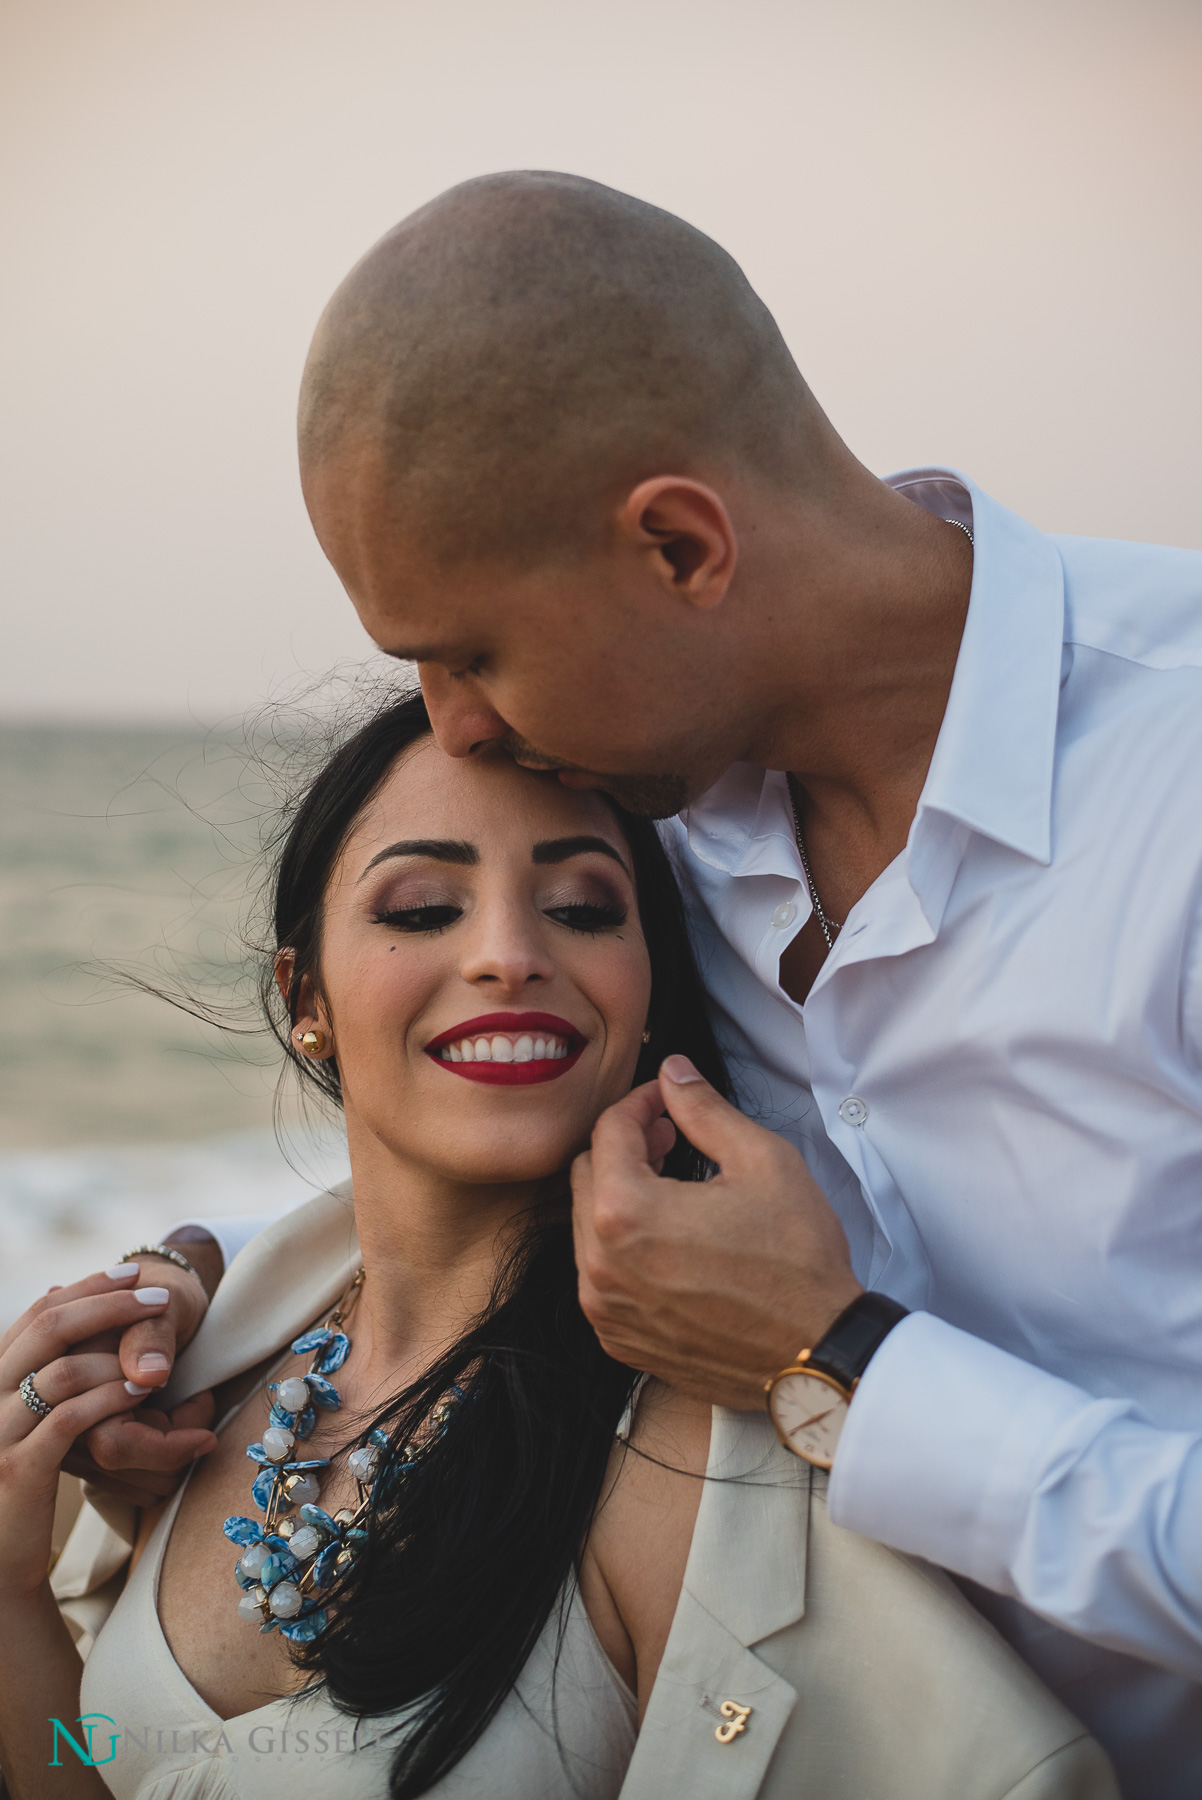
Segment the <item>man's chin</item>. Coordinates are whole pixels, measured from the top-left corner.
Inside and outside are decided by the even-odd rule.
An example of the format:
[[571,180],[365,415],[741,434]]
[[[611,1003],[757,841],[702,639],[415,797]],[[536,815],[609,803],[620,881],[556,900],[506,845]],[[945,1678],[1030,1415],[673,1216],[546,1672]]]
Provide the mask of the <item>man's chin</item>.
[[654,820],[672,817],[683,810],[689,799],[688,786],[681,776],[641,775],[623,776],[603,775],[585,771],[560,769],[557,777],[564,786],[578,790],[591,790],[604,792],[627,812],[637,817]]

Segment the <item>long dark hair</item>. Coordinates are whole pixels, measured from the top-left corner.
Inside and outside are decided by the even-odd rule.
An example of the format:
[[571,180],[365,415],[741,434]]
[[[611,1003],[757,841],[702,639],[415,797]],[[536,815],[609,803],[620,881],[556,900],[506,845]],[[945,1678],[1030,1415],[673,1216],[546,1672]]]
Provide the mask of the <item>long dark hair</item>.
[[[617,1426],[631,1396],[637,1373],[607,1356],[579,1307],[566,1178],[554,1182],[498,1273],[485,1315],[417,1381],[393,1398],[362,1430],[384,1429],[397,1456],[422,1434],[433,1408],[454,1387],[469,1395],[406,1481],[376,1481],[368,1550],[330,1592],[328,1629],[313,1643],[293,1652],[343,1710],[365,1719],[411,1708],[393,1759],[390,1788],[394,1800],[415,1800],[441,1779],[478,1740],[513,1687],[579,1558],[600,1493]],[[273,907],[275,946],[293,952],[289,996],[282,1004],[269,969],[261,993],[272,1028],[301,1074],[335,1101],[341,1099],[336,1062],[297,1057],[290,1034],[305,977],[319,990],[323,896],[351,828],[404,751],[432,729],[421,696],[411,693],[387,705],[331,756],[296,810],[275,868]],[[652,971],[648,1042],[640,1055],[635,1082],[650,1079],[666,1054],[683,1051],[722,1093],[728,1086],[687,939],[680,893],[654,826],[615,809],[632,856],[640,918]],[[704,1179],[708,1166],[682,1139],[666,1158],[664,1173],[679,1179]]]

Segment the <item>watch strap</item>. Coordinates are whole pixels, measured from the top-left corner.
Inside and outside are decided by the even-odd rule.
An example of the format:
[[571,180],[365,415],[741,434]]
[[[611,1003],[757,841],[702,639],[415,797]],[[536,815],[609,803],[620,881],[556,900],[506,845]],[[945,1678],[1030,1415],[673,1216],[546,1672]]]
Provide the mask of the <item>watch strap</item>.
[[805,1359],[806,1367],[831,1377],[850,1394],[866,1369],[871,1358],[890,1331],[907,1315],[909,1310],[884,1294],[864,1291],[845,1308]]

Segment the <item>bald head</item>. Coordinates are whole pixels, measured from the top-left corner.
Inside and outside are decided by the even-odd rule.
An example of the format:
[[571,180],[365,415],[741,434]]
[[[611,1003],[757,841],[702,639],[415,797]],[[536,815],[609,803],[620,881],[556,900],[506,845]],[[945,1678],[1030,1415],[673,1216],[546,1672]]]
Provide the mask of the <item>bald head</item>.
[[788,486],[805,477],[828,430],[771,317],[733,260],[708,237],[669,213],[593,182],[563,174],[521,172],[483,177],[454,188],[395,227],[355,267],[334,296],[320,323],[305,371],[300,401],[300,450],[306,477],[348,454],[379,456],[395,509],[426,551],[443,563],[489,557],[524,564],[581,552],[600,540],[609,508],[644,478],[669,472],[704,480],[726,471]]

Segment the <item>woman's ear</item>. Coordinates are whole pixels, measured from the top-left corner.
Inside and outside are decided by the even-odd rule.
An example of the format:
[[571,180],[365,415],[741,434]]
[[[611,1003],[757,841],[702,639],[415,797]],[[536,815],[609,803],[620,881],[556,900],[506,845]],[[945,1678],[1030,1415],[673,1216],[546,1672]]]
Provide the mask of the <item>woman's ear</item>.
[[[273,968],[274,979],[292,1019],[290,1035],[294,1047],[312,1060],[324,1060],[334,1054],[332,1030],[326,1011],[310,975],[305,974],[297,984],[295,976],[295,953],[290,947],[277,952]],[[307,1045],[301,1041],[306,1035],[312,1040]]]

